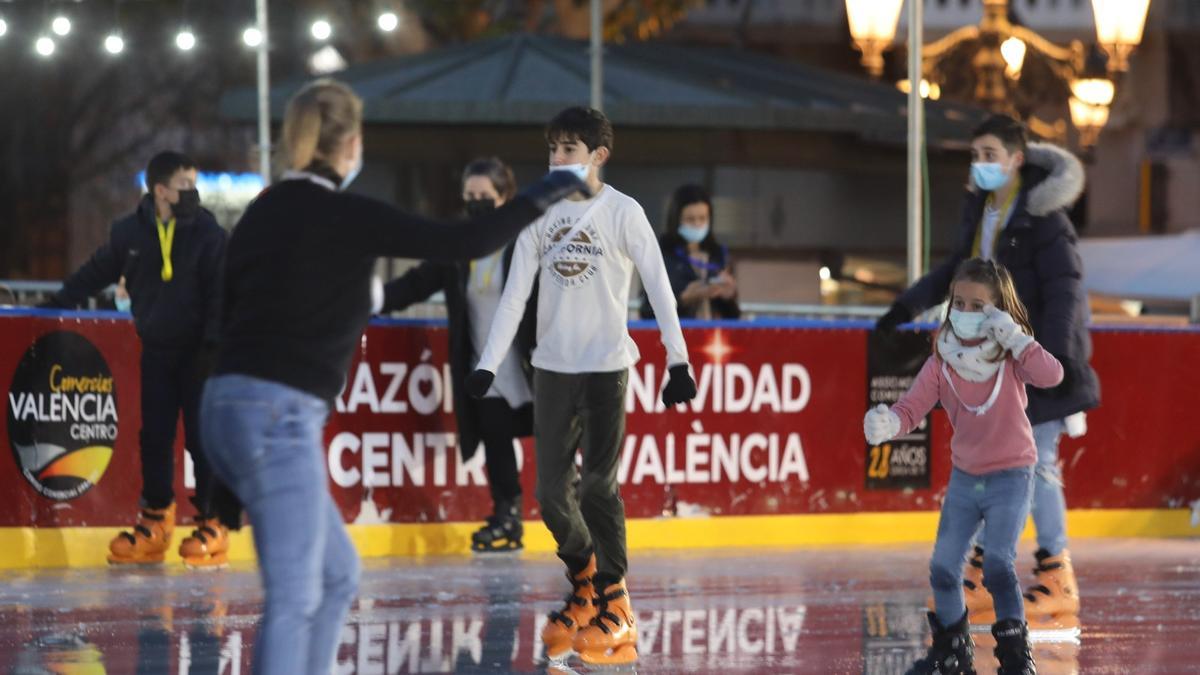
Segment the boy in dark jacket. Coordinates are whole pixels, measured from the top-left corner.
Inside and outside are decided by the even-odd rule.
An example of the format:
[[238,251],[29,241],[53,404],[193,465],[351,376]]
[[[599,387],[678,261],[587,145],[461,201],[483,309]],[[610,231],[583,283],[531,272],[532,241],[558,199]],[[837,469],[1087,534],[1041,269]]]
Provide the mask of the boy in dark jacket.
[[197,420],[200,396],[219,329],[220,273],[227,237],[210,212],[200,206],[195,162],[180,153],[167,151],[155,155],[148,164],[145,180],[148,192],[133,213],[113,223],[109,239],[65,284],[46,306],[72,308],[124,276],[136,330],[141,341],[141,447],[142,481],[141,509],[136,526],[112,539],[108,561],[113,564],[162,563],[175,527],[174,446],[177,420],[182,409],[186,444],[195,464],[197,529],[180,544],[180,556],[192,567],[224,566],[228,547],[228,527],[238,527],[241,511],[234,497],[215,482],[201,445]]
[[[1081,163],[1071,154],[1050,144],[1028,143],[1025,126],[1008,116],[996,114],[973,132],[971,179],[965,201],[957,247],[949,257],[900,296],[876,327],[888,331],[945,300],[953,271],[963,260],[978,256],[994,260],[1011,271],[1021,302],[1028,308],[1037,340],[1064,365],[1063,384],[1048,390],[1028,388],[1028,410],[1038,452],[1032,512],[1038,540],[1036,583],[1026,595],[1026,612],[1031,629],[1078,628],[1079,598],[1066,540],[1063,484],[1058,461],[1059,439],[1069,425],[1082,427],[1082,413],[1099,405],[1099,381],[1089,364],[1092,348],[1087,326],[1090,316],[1087,295],[1082,285],[1082,264],[1076,248],[1077,235],[1065,212],[1083,192],[1085,175]],[[981,583],[982,552],[978,547],[964,577],[972,623],[990,623],[991,599]]]

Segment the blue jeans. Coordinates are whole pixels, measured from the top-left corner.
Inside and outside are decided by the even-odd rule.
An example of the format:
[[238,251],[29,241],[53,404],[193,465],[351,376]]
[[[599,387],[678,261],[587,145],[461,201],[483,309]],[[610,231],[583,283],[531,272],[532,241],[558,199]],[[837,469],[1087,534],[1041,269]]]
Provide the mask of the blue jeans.
[[1044,549],[1052,555],[1058,555],[1066,548],[1067,542],[1065,519],[1066,506],[1061,471],[1058,465],[1059,455],[1059,441],[1065,429],[1063,421],[1055,420],[1033,426],[1033,433],[1038,455],[1038,461],[1035,472],[1034,491],[1032,513],[1039,548]]
[[327,486],[322,430],[329,408],[321,399],[281,384],[241,375],[223,375],[207,381],[201,411],[203,437],[217,475],[238,495],[250,516],[265,592],[265,610],[255,652],[254,672],[258,674],[329,674],[333,668],[341,629],[358,587],[361,566]]
[[953,469],[941,512],[936,543],[930,566],[930,578],[938,621],[944,626],[952,625],[963,618],[965,606],[962,584],[963,565],[968,551],[982,520],[982,544],[986,552],[983,563],[984,585],[994,599],[997,621],[1014,618],[1024,621],[1024,606],[1015,566],[1016,546],[1028,516],[1033,489],[1033,466],[999,471],[979,476]]
[[[1063,479],[1059,465],[1059,441],[1066,427],[1062,419],[1035,425],[1032,429],[1038,457],[1034,475],[1034,488],[1031,513],[1036,533],[1038,547],[1047,551],[1053,556],[1057,556],[1066,548],[1067,542],[1065,518],[1066,510]],[[987,546],[982,546],[986,556]]]

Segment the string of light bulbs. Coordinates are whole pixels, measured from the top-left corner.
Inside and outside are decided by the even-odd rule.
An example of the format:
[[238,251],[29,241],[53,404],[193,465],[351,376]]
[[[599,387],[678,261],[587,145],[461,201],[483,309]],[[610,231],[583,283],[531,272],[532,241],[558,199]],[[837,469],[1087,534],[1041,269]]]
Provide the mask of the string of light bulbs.
[[[33,50],[39,57],[50,58],[56,53],[58,45],[70,37],[73,30],[73,24],[67,13],[59,12],[49,21],[48,31],[37,33],[32,44]],[[116,27],[104,37],[100,44],[102,50],[113,57],[123,53],[127,45],[120,29]],[[315,42],[322,43],[327,42],[333,37],[334,27],[328,19],[318,18],[310,24],[310,35]],[[198,37],[186,23],[174,36],[174,46],[181,51],[189,52],[198,46]],[[376,25],[381,32],[392,33],[400,27],[400,18],[394,11],[384,11],[377,16]],[[243,29],[241,36],[242,42],[248,48],[257,48],[262,45],[264,37],[262,31],[254,24]],[[4,16],[0,14],[0,41],[14,38],[9,34],[12,27]]]

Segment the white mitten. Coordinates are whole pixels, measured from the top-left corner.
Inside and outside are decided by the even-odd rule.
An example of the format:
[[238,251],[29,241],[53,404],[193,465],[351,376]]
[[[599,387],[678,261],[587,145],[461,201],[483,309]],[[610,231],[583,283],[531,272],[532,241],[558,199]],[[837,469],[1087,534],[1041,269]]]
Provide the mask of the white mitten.
[[991,336],[1001,347],[1012,352],[1018,358],[1026,347],[1035,340],[1030,336],[1026,335],[1010,314],[991,305],[984,307],[986,318],[982,326],[984,333]]
[[899,435],[901,423],[899,417],[884,404],[880,404],[868,411],[864,419],[864,431],[867,442],[873,445],[878,445]]

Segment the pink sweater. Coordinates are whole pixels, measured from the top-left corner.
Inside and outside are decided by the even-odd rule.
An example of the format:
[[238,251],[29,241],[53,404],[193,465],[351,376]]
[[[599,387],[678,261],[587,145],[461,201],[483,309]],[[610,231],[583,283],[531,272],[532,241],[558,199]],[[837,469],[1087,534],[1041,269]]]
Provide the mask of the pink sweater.
[[[940,399],[954,429],[951,445],[953,466],[974,476],[1036,464],[1037,454],[1030,423],[1025,413],[1027,404],[1026,383],[1042,389],[1059,385],[1063,377],[1062,364],[1035,341],[1023,351],[1020,358],[1008,358],[997,373],[1005,378],[997,402],[982,416],[967,410],[951,388],[942,373],[942,362],[935,356],[929,357],[910,389],[891,409],[901,420],[901,435],[911,432]],[[958,393],[972,408],[981,405],[989,398],[995,384],[995,377],[983,382],[972,382],[964,379],[947,364],[947,369]]]

